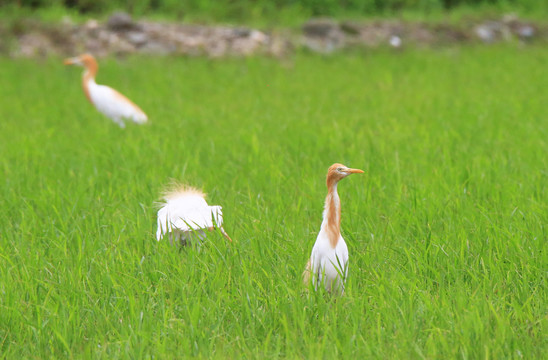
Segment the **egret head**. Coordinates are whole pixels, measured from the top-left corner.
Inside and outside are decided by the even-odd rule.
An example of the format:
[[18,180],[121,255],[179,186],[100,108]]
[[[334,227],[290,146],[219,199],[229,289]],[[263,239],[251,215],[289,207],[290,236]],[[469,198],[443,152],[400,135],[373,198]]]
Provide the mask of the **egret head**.
[[339,163],[334,163],[336,164],[331,165],[327,173],[327,182],[328,188],[332,184],[337,182],[342,179],[352,174],[357,173],[364,173],[364,171],[359,169],[348,168],[348,167]]
[[90,68],[95,68],[97,67],[97,63],[94,57],[90,54],[86,53],[79,56],[65,59],[64,62],[65,65],[72,65],[83,66],[89,69]]

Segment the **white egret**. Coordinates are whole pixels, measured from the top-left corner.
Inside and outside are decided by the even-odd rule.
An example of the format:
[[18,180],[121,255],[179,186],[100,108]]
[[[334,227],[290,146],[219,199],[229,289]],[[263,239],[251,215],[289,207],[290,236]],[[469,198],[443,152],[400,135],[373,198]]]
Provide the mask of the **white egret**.
[[164,196],[165,201],[157,214],[157,232],[156,236],[158,241],[168,235],[170,242],[179,241],[181,245],[185,245],[195,241],[198,243],[205,238],[205,231],[212,231],[217,227],[228,240],[232,241],[222,226],[223,220],[221,206],[209,206],[205,200],[205,195],[202,191],[183,185],[175,188],[175,190],[167,192]]
[[83,66],[85,69],[83,76],[82,86],[85,94],[90,103],[95,106],[97,110],[116,122],[121,128],[125,127],[124,119],[129,119],[136,123],[141,124],[147,122],[147,116],[139,107],[126,97],[117,91],[105,85],[100,85],[95,82],[95,77],[98,70],[98,66],[97,62],[93,56],[89,54],[84,54],[77,57],[64,59],[64,65],[74,65]]
[[341,294],[344,292],[344,285],[348,271],[347,265],[349,256],[347,246],[340,232],[341,214],[341,207],[340,200],[337,190],[337,185],[340,180],[353,173],[363,173],[363,170],[349,168],[341,164],[335,163],[328,169],[326,182],[328,190],[323,213],[323,219],[320,231],[318,235],[305,270],[303,274],[304,284],[308,286],[311,278],[314,286],[317,290],[318,285],[323,285],[328,292],[337,292]]

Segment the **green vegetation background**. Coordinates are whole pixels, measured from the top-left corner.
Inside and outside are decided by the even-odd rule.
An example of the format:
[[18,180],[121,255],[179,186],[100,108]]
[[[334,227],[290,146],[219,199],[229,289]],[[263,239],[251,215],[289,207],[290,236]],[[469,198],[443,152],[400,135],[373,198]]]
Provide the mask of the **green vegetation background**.
[[[0,353],[7,358],[215,358],[542,359],[548,351],[547,337],[548,137],[546,114],[548,52],[545,47],[512,45],[395,52],[384,50],[327,57],[300,54],[281,62],[265,58],[212,60],[168,57],[152,58],[102,59],[97,80],[121,90],[148,112],[151,124],[120,129],[93,109],[82,94],[79,69],[63,67],[61,59],[35,60],[0,59]],[[342,231],[350,249],[350,276],[345,296],[335,300],[321,293],[305,295],[300,278],[320,225],[327,167],[335,161],[367,171],[349,178],[339,185],[343,208]],[[232,245],[214,233],[200,250],[179,250],[155,239],[157,199],[171,178],[205,189],[212,204],[222,204]]]
[[75,15],[95,15],[108,14],[116,10],[125,10],[136,16],[158,17],[191,21],[209,21],[213,22],[224,21],[244,23],[296,24],[311,17],[326,16],[357,18],[404,16],[415,18],[439,17],[448,13],[474,15],[517,11],[521,14],[542,19],[548,14],[548,2],[539,0],[300,0],[232,0],[228,1],[208,0],[0,0],[0,11],[8,12],[12,16],[18,13],[28,14],[37,11],[50,15],[68,13]]

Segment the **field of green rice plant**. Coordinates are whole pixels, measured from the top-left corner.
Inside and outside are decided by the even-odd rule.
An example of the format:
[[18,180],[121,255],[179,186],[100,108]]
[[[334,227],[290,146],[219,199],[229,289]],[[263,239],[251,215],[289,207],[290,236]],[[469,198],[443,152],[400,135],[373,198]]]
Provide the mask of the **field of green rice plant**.
[[[0,353],[2,358],[152,358],[453,359],[542,359],[548,351],[547,251],[548,229],[548,49],[508,45],[454,49],[358,52],[326,57],[302,53],[283,61],[265,58],[210,60],[202,58],[140,57],[99,59],[98,83],[116,88],[142,107],[151,120],[144,126],[129,124],[124,130],[100,114],[85,100],[80,84],[81,69],[62,66],[62,59],[36,60],[0,59]],[[327,168],[336,161],[366,171],[341,181],[342,232],[350,251],[349,277],[344,296],[305,292],[300,278],[320,227]],[[235,242],[229,244],[219,233],[212,233],[201,248],[180,249],[155,239],[157,200],[173,179],[205,190],[209,203],[223,205],[225,228]]]

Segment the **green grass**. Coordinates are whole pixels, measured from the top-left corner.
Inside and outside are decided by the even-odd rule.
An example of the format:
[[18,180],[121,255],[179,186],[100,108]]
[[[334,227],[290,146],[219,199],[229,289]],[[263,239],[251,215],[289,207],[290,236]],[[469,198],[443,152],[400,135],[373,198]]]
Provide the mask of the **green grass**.
[[[357,53],[326,57],[301,54],[285,62],[262,58],[218,60],[171,58],[101,59],[98,80],[122,91],[149,114],[150,124],[120,129],[87,104],[80,87],[80,69],[62,67],[61,58],[42,61],[0,59],[0,353],[7,358],[291,358],[466,359],[541,358],[548,350],[547,326],[548,150],[546,48],[507,46],[420,51]],[[350,250],[350,274],[345,296],[335,299],[321,293],[304,295],[300,277],[321,223],[326,168],[336,161],[367,171],[344,180],[339,187],[343,209],[342,231]],[[155,239],[155,202],[171,178],[205,189],[211,204],[222,204],[232,245],[214,233],[200,250],[179,250]]]

